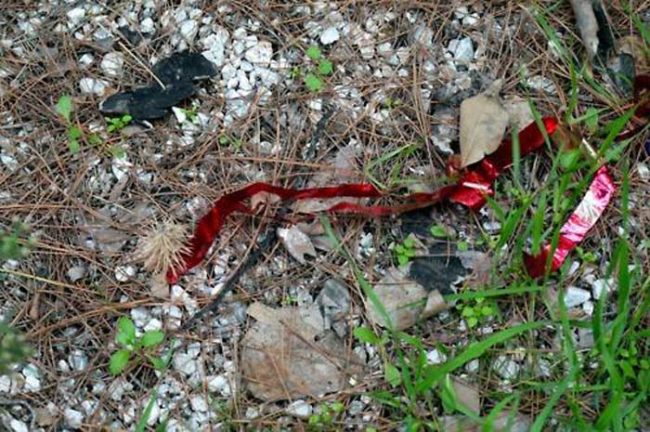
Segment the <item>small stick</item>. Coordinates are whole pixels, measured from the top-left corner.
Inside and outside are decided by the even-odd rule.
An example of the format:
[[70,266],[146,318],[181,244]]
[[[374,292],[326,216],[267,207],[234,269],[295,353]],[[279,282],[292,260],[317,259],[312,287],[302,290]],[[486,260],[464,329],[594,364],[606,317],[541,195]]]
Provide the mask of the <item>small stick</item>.
[[225,295],[232,290],[238,281],[245,272],[257,265],[266,252],[274,245],[277,239],[277,224],[273,223],[269,227],[266,232],[262,241],[256,247],[251,245],[250,251],[228,279],[227,279],[222,288],[209,303],[197,312],[184,324],[180,327],[179,331],[184,331],[188,330],[199,320],[217,309]]

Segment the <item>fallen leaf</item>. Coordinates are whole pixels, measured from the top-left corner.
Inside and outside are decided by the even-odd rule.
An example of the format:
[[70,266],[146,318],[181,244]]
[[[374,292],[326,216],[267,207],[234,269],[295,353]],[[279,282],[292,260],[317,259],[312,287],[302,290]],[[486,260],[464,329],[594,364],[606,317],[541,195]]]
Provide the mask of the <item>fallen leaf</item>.
[[361,360],[349,350],[345,343],[330,331],[321,332],[304,320],[299,309],[294,307],[274,309],[255,302],[248,308],[248,314],[257,320],[248,331],[242,340],[241,371],[244,384],[253,395],[261,400],[270,401],[293,399],[301,397],[321,397],[325,394],[342,391],[347,385],[350,376],[360,377],[363,372],[363,366]]
[[277,228],[277,234],[284,246],[292,257],[296,259],[299,263],[303,264],[307,263],[305,257],[307,255],[314,257],[317,256],[316,251],[312,243],[311,239],[296,226],[294,224],[289,228]]
[[[402,330],[410,327],[415,324],[424,309],[428,293],[421,285],[407,278],[408,266],[405,266],[404,270],[396,268],[389,269],[385,276],[374,286],[374,290],[377,296],[387,313],[395,329]],[[368,318],[375,324],[385,327],[389,326],[380,310],[378,310],[370,299],[368,299]]]
[[579,29],[582,40],[590,59],[592,59],[597,55],[599,43],[598,34],[599,27],[592,5],[592,0],[570,0],[571,5],[576,19],[576,25]]
[[480,411],[480,398],[478,389],[470,385],[460,378],[451,375],[451,381],[458,401],[473,412],[479,415]]
[[502,80],[497,80],[483,93],[467,99],[461,103],[460,114],[460,139],[461,167],[465,167],[481,160],[485,156],[490,154],[497,150],[501,143],[509,120],[508,114],[501,102],[498,93],[502,85]]
[[507,97],[504,100],[504,106],[509,116],[510,125],[518,132],[534,121],[534,117],[529,102],[522,98],[516,95]]
[[[307,184],[308,187],[317,187],[327,185],[333,185],[345,183],[353,183],[360,180],[357,167],[356,158],[360,148],[354,144],[350,144],[342,147],[323,169],[314,175]],[[294,210],[299,213],[314,213],[323,211],[340,202],[359,202],[361,199],[339,198],[332,198],[328,199],[310,199],[297,202],[294,206]]]

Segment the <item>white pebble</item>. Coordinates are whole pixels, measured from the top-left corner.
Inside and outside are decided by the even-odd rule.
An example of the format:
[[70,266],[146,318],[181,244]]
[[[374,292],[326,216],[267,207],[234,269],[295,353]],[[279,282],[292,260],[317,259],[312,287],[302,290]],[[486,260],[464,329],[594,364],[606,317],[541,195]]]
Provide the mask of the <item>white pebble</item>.
[[109,83],[104,80],[91,78],[85,77],[87,78],[82,78],[79,82],[79,87],[82,93],[87,94],[94,94],[99,96],[103,96]]
[[430,351],[426,355],[428,364],[434,364],[432,365],[444,363],[447,359],[446,355],[435,348]]
[[591,294],[586,290],[576,287],[570,286],[567,290],[564,296],[564,302],[567,308],[572,308],[580,305],[586,302],[591,298]]
[[520,368],[519,364],[513,360],[505,356],[501,355],[502,356],[498,356],[494,363],[494,370],[503,378],[508,380],[512,380],[518,375]]
[[122,53],[118,52],[112,52],[105,55],[100,65],[105,74],[112,77],[119,77],[123,74],[124,57]]
[[10,427],[13,432],[29,432],[27,425],[23,422],[19,420],[12,418],[9,424]]
[[595,280],[592,284],[592,294],[595,300],[599,300],[603,293],[610,293],[616,289],[615,281],[612,277],[608,279],[601,279]]
[[64,416],[66,424],[70,427],[74,429],[80,428],[83,422],[84,417],[82,413],[78,411],[71,408],[66,408],[64,411]]
[[202,395],[192,395],[190,398],[190,403],[192,410],[196,411],[197,412],[207,412],[208,410],[208,405],[206,401],[206,396]]
[[259,41],[258,43],[247,50],[245,54],[245,59],[254,65],[259,66],[264,66],[266,67],[270,64],[273,54],[272,44],[267,41]]
[[135,267],[131,266],[118,266],[115,270],[115,279],[120,282],[126,282],[136,274],[136,270]]
[[340,37],[339,32],[336,27],[329,27],[322,32],[320,36],[320,40],[323,45],[328,45],[333,43],[339,40]]
[[285,410],[287,414],[292,415],[299,418],[306,418],[311,415],[313,410],[312,406],[303,400],[296,400],[287,406]]
[[80,7],[79,7],[69,10],[66,15],[70,21],[71,26],[76,26],[80,24],[83,20],[85,17],[86,12],[84,8]]
[[86,271],[85,267],[83,266],[74,266],[69,269],[68,270],[66,274],[68,278],[71,282],[75,282],[85,277]]
[[192,43],[197,34],[199,29],[197,21],[192,20],[187,20],[182,22],[180,27],[180,31],[181,35],[186,42],[188,43]]

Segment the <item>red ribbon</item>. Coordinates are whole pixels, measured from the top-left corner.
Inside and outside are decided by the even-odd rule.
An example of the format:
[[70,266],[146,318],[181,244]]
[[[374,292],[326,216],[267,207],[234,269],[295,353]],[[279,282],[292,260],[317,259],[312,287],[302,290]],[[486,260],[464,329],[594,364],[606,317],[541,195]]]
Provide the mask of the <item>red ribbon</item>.
[[564,262],[569,254],[585,237],[587,233],[595,224],[611,200],[616,190],[614,183],[606,166],[602,166],[596,173],[586,194],[578,206],[561,229],[558,244],[549,263],[550,245],[544,246],[539,254],[534,256],[524,255],[524,263],[529,274],[534,278],[542,276],[546,273],[547,264],[550,264],[550,270],[554,272],[558,270]]
[[[188,244],[188,251],[182,254],[179,267],[168,269],[166,278],[169,283],[176,283],[180,277],[203,260],[229,215],[234,212],[253,213],[253,211],[242,202],[258,193],[265,192],[278,196],[282,201],[342,197],[377,198],[385,196],[371,184],[346,184],[330,187],[299,189],[284,188],[265,183],[254,183],[234,192],[225,195],[217,200],[210,211],[200,219],[193,235]],[[399,213],[435,204],[446,199],[465,206],[473,210],[478,210],[485,204],[487,195],[493,195],[491,185],[504,169],[512,164],[512,142],[507,138],[494,153],[466,170],[455,185],[446,186],[432,193],[416,193],[404,197],[408,204],[393,206],[366,206],[348,202],[339,203],[328,209],[327,212],[363,214],[367,216],[376,217]],[[537,123],[532,123],[518,134],[520,153],[522,157],[540,148],[545,140],[545,133],[538,128]],[[542,120],[547,135],[551,135],[556,130],[558,123],[555,118],[547,117]]]

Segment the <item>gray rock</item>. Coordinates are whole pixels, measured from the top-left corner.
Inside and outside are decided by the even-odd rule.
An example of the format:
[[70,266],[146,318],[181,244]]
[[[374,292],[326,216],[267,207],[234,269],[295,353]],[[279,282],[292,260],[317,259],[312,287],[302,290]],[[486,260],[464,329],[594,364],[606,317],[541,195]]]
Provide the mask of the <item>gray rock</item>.
[[198,33],[199,26],[197,22],[193,20],[186,20],[181,23],[179,31],[183,39],[188,43],[192,43]]
[[439,364],[446,362],[447,358],[447,356],[443,353],[438,350],[438,349],[435,348],[426,353],[427,362],[434,365]]
[[84,8],[80,7],[76,7],[68,11],[66,14],[69,20],[69,22],[73,27],[78,25],[85,19],[86,11]]
[[140,29],[141,33],[148,34],[153,34],[155,31],[155,24],[151,17],[146,17],[140,24]]
[[197,361],[191,356],[187,354],[183,353],[176,353],[173,358],[172,361],[173,368],[177,371],[187,376],[195,374],[198,369]]
[[451,40],[448,46],[448,50],[453,54],[455,61],[462,63],[469,63],[473,59],[474,55],[474,51],[472,39],[468,37],[464,37],[466,38]]
[[209,407],[208,408],[208,404],[204,395],[192,395],[190,398],[190,405],[192,409],[193,410],[197,412],[207,412]]
[[423,25],[418,25],[413,31],[410,35],[410,40],[414,43],[420,44],[424,46],[431,47],[432,45],[434,34],[433,30],[427,26]]
[[537,75],[526,79],[525,83],[529,88],[540,91],[543,91],[547,93],[553,93],[555,89],[555,85],[550,79],[540,75]]
[[113,381],[109,386],[108,390],[110,398],[115,401],[120,401],[123,397],[124,393],[133,390],[133,385],[131,384],[122,377],[119,377]]
[[28,364],[23,368],[22,373],[25,376],[24,389],[27,392],[35,392],[40,391],[41,387],[41,383],[40,378],[41,374],[36,366],[32,364]]

